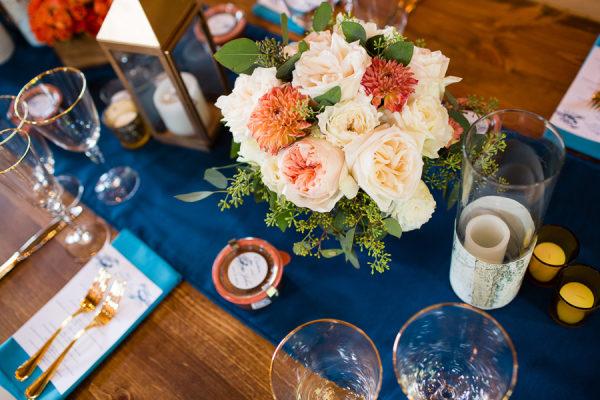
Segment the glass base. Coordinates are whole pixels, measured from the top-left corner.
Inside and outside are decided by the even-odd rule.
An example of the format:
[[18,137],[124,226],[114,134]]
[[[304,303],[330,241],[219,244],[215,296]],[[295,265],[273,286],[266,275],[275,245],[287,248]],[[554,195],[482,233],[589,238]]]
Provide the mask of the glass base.
[[72,225],[67,227],[67,234],[64,241],[66,250],[78,261],[83,262],[88,260],[101,250],[109,241],[110,237],[109,229],[106,223],[97,221],[93,222],[79,223],[76,222]]
[[139,186],[139,176],[137,172],[129,167],[124,166],[113,168],[101,176],[95,187],[95,191],[99,200],[108,205],[116,205],[128,200],[135,194]]
[[55,177],[55,180],[60,184],[63,189],[62,202],[67,209],[71,209],[79,203],[83,192],[83,186],[80,181],[76,176],[69,174],[64,174]]

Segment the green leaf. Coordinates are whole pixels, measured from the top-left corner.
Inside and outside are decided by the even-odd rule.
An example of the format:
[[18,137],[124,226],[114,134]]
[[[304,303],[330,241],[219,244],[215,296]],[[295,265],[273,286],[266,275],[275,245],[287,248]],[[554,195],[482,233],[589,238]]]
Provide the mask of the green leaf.
[[302,255],[306,255],[306,251],[310,251],[311,247],[309,243],[302,241],[303,242],[298,242],[294,243],[293,248],[293,250],[294,254],[302,256]]
[[353,248],[348,258],[348,260],[356,269],[360,269],[360,265],[357,256],[356,252]]
[[359,41],[361,45],[365,45],[366,41],[366,32],[362,25],[356,22],[346,21],[341,24],[342,30],[345,36],[347,42],[351,43],[357,41]]
[[355,232],[355,228],[353,227],[344,234],[340,234],[338,239],[342,248],[343,252],[344,252],[346,261],[348,261],[352,251],[353,244]]
[[450,104],[456,109],[458,109],[458,105],[456,100],[454,96],[447,90],[445,90],[445,95],[447,98]]
[[456,182],[455,182],[454,186],[448,198],[447,206],[447,210],[450,210],[458,200],[459,196],[461,184],[460,181]]
[[228,186],[227,178],[221,172],[214,168],[210,168],[205,171],[204,175],[204,179],[210,183],[214,186],[220,189],[224,189]]
[[291,220],[291,215],[289,211],[288,211],[280,213],[276,217],[276,219],[277,225],[282,232],[283,232],[289,227]]
[[259,58],[260,52],[256,43],[249,39],[245,38],[241,38],[225,43],[215,54],[215,59],[225,67],[237,73],[241,73],[251,67]]
[[403,231],[401,226],[397,220],[393,218],[387,218],[383,220],[386,231],[390,234],[398,238],[402,237],[401,236]]
[[209,191],[199,191],[197,192],[193,192],[185,194],[178,195],[174,196],[179,200],[186,202],[194,202],[202,200],[208,197],[214,193],[215,192]]
[[280,18],[282,34],[283,43],[286,45],[288,44],[288,18],[286,14],[285,13],[281,13]]
[[382,49],[376,47],[380,43],[384,43],[385,38],[384,35],[375,35],[368,39],[365,44],[365,47],[370,56],[373,57],[379,56]]
[[325,250],[321,250],[321,255],[326,258],[331,258],[339,255],[343,253],[343,250],[341,249],[323,249]]
[[414,49],[414,45],[412,42],[400,41],[402,42],[397,42],[387,47],[384,51],[384,57],[389,60],[395,60],[401,63],[406,67],[411,61]]
[[334,227],[338,232],[342,232],[344,228],[344,224],[346,216],[344,212],[340,210],[339,210],[336,215],[334,221]]
[[303,40],[299,42],[298,46],[298,50],[301,54],[309,49],[309,47],[308,43],[304,40]]
[[281,65],[277,70],[276,74],[276,78],[287,81],[291,80],[292,73],[295,68],[295,64],[299,59],[301,55],[301,52],[298,52]]
[[332,15],[333,14],[333,10],[330,4],[326,2],[322,2],[316,11],[313,18],[312,26],[315,32],[319,32],[325,29],[329,23]]
[[232,159],[237,157],[241,146],[241,143],[240,143],[233,141],[232,142],[230,152],[230,158],[232,158]]
[[465,136],[468,130],[469,130],[471,125],[464,115],[459,111],[455,110],[448,110],[448,112],[449,116],[457,122],[463,129],[463,133]]
[[340,86],[335,86],[323,94],[314,98],[314,100],[322,106],[331,106],[339,102],[341,98],[342,92]]

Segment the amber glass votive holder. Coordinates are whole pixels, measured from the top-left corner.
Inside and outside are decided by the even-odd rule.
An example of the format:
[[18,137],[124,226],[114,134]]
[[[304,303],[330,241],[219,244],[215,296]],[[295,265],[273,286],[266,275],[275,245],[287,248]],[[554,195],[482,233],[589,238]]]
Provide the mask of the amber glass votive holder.
[[568,229],[559,225],[548,224],[540,228],[536,245],[528,266],[527,275],[534,284],[544,287],[552,287],[554,280],[561,269],[570,264],[576,259],[579,254],[579,243],[575,235]]
[[559,324],[566,327],[579,327],[584,325],[587,320],[600,306],[600,271],[590,266],[581,264],[573,264],[561,270],[556,278],[553,294],[550,305],[550,313],[553,319]]

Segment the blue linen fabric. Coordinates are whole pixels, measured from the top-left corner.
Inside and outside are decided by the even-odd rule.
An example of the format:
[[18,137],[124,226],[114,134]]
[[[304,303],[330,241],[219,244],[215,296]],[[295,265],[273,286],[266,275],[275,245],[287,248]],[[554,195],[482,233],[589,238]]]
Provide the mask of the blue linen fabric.
[[[359,256],[363,268],[356,270],[342,258],[320,259],[293,256],[290,264],[285,267],[279,296],[272,305],[257,311],[245,311],[219,297],[212,283],[211,272],[213,260],[229,239],[250,236],[262,237],[278,248],[291,253],[293,243],[302,237],[290,230],[283,234],[276,228],[267,228],[264,223],[265,204],[255,204],[251,197],[241,208],[219,212],[217,205],[220,195],[215,195],[197,203],[184,203],[174,199],[173,195],[200,190],[214,190],[202,179],[205,168],[229,164],[230,134],[224,129],[212,152],[208,153],[164,145],[152,140],[145,146],[135,151],[124,150],[107,128],[103,127],[99,143],[109,166],[128,165],[140,172],[141,184],[138,192],[130,201],[118,206],[107,206],[97,201],[92,187],[104,169],[92,163],[81,153],[69,153],[54,146],[57,174],[67,172],[76,174],[87,187],[82,201],[118,229],[128,229],[145,242],[182,274],[184,278],[212,300],[276,345],[290,330],[303,323],[320,318],[334,318],[347,321],[360,327],[372,338],[380,353],[384,372],[380,399],[405,399],[396,380],[392,363],[392,347],[397,333],[407,319],[421,309],[436,303],[459,301],[449,285],[449,270],[455,210],[448,211],[437,195],[438,207],[431,221],[418,231],[405,233],[401,239],[388,238],[385,243],[393,258],[389,272],[372,275],[364,255]],[[518,381],[512,399],[591,399],[600,397],[596,380],[600,373],[598,337],[600,318],[597,312],[583,328],[569,329],[558,325],[549,317],[548,308],[552,290],[538,287],[525,280],[517,298],[505,307],[489,312],[509,332],[517,351],[519,364]],[[600,266],[600,213],[600,165],[568,155],[544,222],[566,225],[580,239],[581,250],[578,262]],[[34,75],[60,63],[49,48],[33,49],[16,36],[17,48],[13,58],[0,68],[0,94],[14,94]],[[85,70],[94,99],[99,107],[98,90],[115,75],[109,67]],[[262,38],[267,32],[248,26],[246,33],[250,38]]]

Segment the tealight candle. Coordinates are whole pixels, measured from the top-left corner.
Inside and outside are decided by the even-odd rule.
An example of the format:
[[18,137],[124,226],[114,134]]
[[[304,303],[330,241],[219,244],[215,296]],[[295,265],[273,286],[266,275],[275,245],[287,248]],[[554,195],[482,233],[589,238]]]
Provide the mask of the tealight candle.
[[561,299],[560,298],[557,304],[557,317],[566,324],[575,324],[581,321],[585,316],[585,310],[580,309],[590,309],[594,304],[594,296],[590,288],[579,282],[567,282],[559,291]]
[[123,146],[129,149],[136,149],[144,145],[150,139],[150,132],[142,120],[138,113],[134,103],[130,98],[124,98],[108,105],[102,116],[103,121],[120,141]]
[[[186,113],[185,109],[178,96],[172,82],[167,77],[158,84],[153,96],[153,102],[161,118],[170,132],[176,135],[186,136],[190,136],[195,134],[193,126]],[[181,75],[188,92],[204,124],[207,125],[210,123],[210,111],[196,79],[193,75],[187,72],[182,72]]]
[[566,259],[566,255],[562,248],[556,244],[551,242],[544,242],[537,245],[534,250],[534,256],[531,260],[529,266],[529,271],[535,279],[541,282],[547,282],[553,279],[559,271],[559,268],[549,268],[545,265],[558,266],[564,266]]
[[540,286],[549,286],[561,269],[573,262],[578,255],[579,251],[579,244],[574,234],[566,228],[558,225],[545,225],[538,231],[538,240],[528,266],[528,275],[533,282]]

